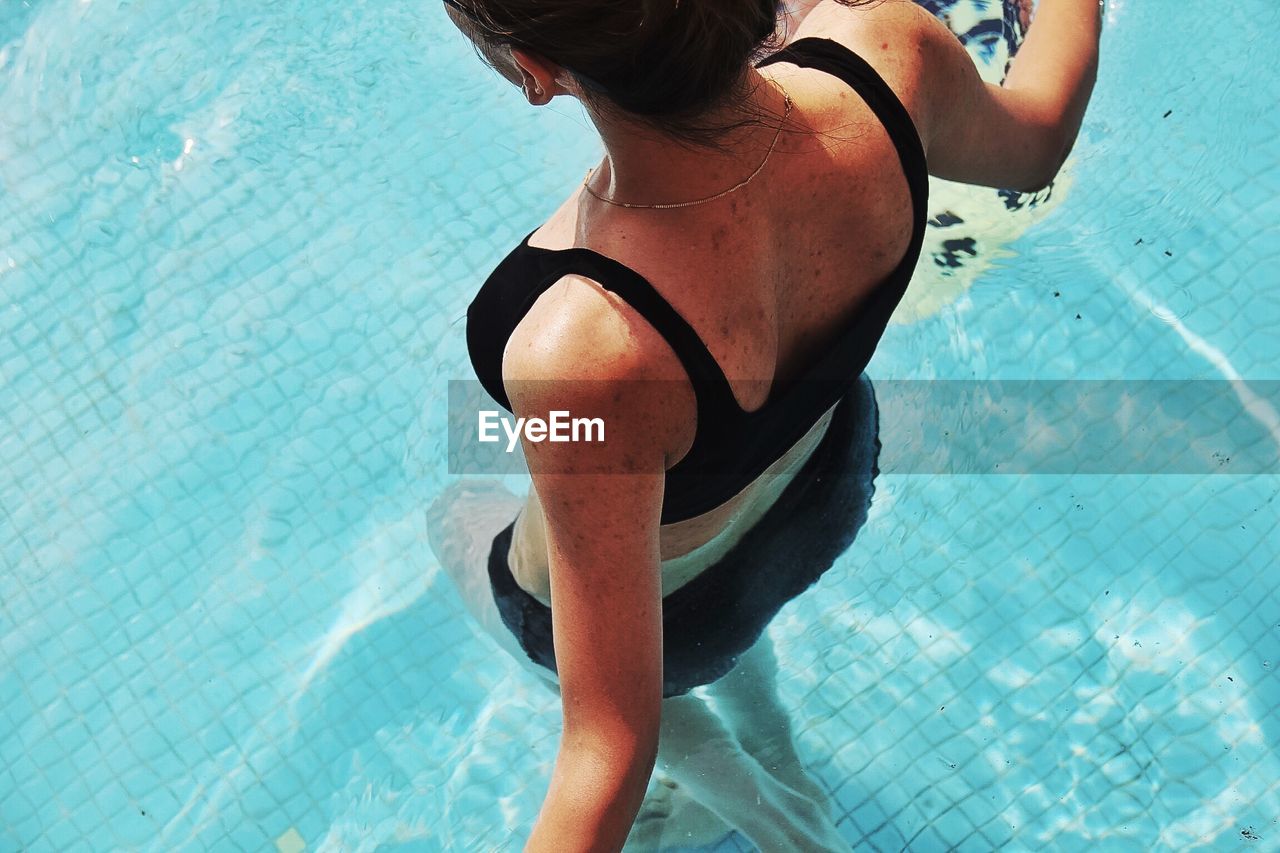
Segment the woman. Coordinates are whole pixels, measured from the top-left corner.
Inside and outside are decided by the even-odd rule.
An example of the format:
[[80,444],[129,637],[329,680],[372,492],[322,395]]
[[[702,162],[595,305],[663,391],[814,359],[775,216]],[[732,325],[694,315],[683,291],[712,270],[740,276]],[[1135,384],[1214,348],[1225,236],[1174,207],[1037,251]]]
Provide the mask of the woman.
[[[627,839],[660,751],[669,771],[682,756],[733,740],[741,746],[676,777],[711,812],[766,849],[834,849],[842,844],[786,743],[751,765],[752,725],[773,714],[769,705],[743,700],[732,720],[720,722],[688,690],[697,685],[768,679],[763,627],[781,605],[820,576],[865,517],[876,445],[874,400],[862,372],[914,267],[924,228],[927,174],[1001,188],[1036,190],[1052,180],[1074,142],[1096,74],[1099,0],[1043,0],[1003,87],[984,84],[954,35],[910,0],[823,0],[791,13],[788,45],[771,54],[779,7],[767,0],[644,0],[606,5],[579,0],[447,0],[450,17],[495,68],[540,106],[559,96],[579,99],[603,138],[604,160],[495,270],[468,310],[468,345],[477,374],[491,395],[518,416],[546,418],[553,409],[603,418],[607,442],[523,442],[533,486],[522,508],[509,496],[455,488],[432,507],[429,532],[437,553],[464,586],[486,571],[507,649],[558,677],[565,727],[547,794],[527,850],[615,850]],[[744,803],[742,782],[754,773],[754,799]],[[808,532],[789,536],[806,518],[819,520]],[[725,708],[744,694],[725,689]]]

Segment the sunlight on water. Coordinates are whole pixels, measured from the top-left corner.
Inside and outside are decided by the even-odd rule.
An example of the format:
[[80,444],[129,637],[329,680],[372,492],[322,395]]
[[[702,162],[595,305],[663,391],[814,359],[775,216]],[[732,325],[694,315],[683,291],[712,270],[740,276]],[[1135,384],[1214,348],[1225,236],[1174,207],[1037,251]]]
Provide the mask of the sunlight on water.
[[[0,5],[0,768],[0,849],[287,850],[489,850],[525,837],[541,803],[560,737],[560,702],[474,622],[428,545],[424,512],[444,485],[446,381],[470,377],[460,319],[491,266],[551,212],[599,151],[579,109],[558,103],[537,112],[478,61],[435,5],[43,0]],[[1223,476],[1116,474],[941,477],[883,474],[858,541],[820,583],[782,611],[769,629],[779,657],[778,692],[809,775],[829,796],[840,833],[859,849],[1271,849],[1280,837],[1280,632],[1275,473]],[[922,266],[868,373],[876,380],[1001,378],[1231,381],[1246,422],[1232,433],[1280,443],[1280,413],[1250,382],[1275,378],[1280,302],[1274,287],[1280,200],[1280,115],[1273,109],[1280,10],[1269,0],[1154,5],[1109,0],[1100,85],[1067,170],[1047,193],[1028,196],[935,183]],[[934,0],[992,80],[1002,74],[1014,28],[991,0]],[[1064,424],[1043,422],[1040,441],[1067,434]],[[885,459],[909,439],[882,433]],[[1140,430],[1151,414],[1135,407],[1125,422]],[[736,834],[717,849],[749,849]]]

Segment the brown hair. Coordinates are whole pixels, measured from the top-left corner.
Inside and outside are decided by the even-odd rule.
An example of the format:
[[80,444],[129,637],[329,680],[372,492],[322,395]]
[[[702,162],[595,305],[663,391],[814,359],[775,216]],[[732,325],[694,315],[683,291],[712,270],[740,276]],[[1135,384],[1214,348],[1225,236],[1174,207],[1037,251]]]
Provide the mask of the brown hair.
[[[718,138],[733,128],[761,120],[759,115],[728,124],[709,125],[705,117],[719,107],[744,102],[747,66],[754,58],[775,44],[775,33],[781,9],[776,0],[503,0],[457,0],[453,4],[470,17],[485,48],[506,45],[528,49],[566,68],[583,85],[585,97],[595,108],[620,110],[683,142],[715,146]],[[869,0],[837,0],[846,6],[860,5]]]

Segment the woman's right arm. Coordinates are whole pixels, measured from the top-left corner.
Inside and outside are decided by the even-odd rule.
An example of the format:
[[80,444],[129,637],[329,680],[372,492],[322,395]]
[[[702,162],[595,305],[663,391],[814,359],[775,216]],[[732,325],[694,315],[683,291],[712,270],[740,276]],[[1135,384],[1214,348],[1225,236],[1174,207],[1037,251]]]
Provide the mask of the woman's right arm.
[[1042,0],[1003,85],[985,83],[961,42],[944,24],[911,0],[887,0],[849,5],[839,0],[821,0],[817,4],[803,3],[806,13],[793,38],[816,36],[834,39],[856,51],[885,77],[912,113],[926,151],[930,173],[949,180],[1008,189],[1038,190],[1053,179],[1075,142],[1096,77],[1102,14],[1098,0]]
[[971,59],[955,36],[931,15],[923,12],[917,16],[917,38],[923,63],[921,69],[922,98],[927,114],[927,127],[921,129],[931,173],[943,178],[981,185],[1031,191],[1042,188],[1054,178],[1075,143],[1096,78],[1102,14],[1099,0],[1039,0],[1034,19],[1002,86],[982,81]]

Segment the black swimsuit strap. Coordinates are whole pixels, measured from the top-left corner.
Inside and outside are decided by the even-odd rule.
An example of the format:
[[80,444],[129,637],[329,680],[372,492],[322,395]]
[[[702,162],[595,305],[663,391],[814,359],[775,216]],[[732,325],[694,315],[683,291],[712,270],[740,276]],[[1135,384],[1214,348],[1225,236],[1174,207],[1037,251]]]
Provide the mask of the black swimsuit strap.
[[616,294],[647,321],[671,347],[685,370],[695,391],[700,421],[705,413],[735,402],[727,379],[702,339],[684,317],[640,274],[623,263],[585,247],[554,250],[553,270],[531,293],[518,315],[522,317],[542,293],[566,275],[575,274],[591,279],[607,290]]
[[[725,426],[744,414],[724,373],[697,332],[643,276],[621,262],[584,247],[550,250],[527,246],[527,236],[521,248],[543,258],[544,277],[531,289],[516,315],[516,323],[530,310],[534,301],[566,274],[586,276],[622,298],[666,340],[682,364],[695,390],[699,419],[698,441],[714,441],[710,433],[712,425]],[[762,60],[757,67],[783,61],[824,71],[845,82],[861,96],[883,124],[898,153],[912,196],[915,225],[911,246],[883,288],[878,288],[864,307],[867,316],[883,324],[895,306],[915,266],[923,239],[928,191],[928,179],[923,148],[910,115],[889,86],[866,61],[835,41],[819,38],[803,38]]]
[[[831,39],[807,36],[792,43],[757,63],[758,68],[774,63],[785,62],[819,70],[837,77],[855,90],[881,122],[897,151],[911,194],[917,222],[916,230],[922,237],[928,196],[928,173],[925,152],[916,127],[908,111],[892,89],[872,66],[850,49]],[[909,252],[902,262],[914,266],[914,252]]]

